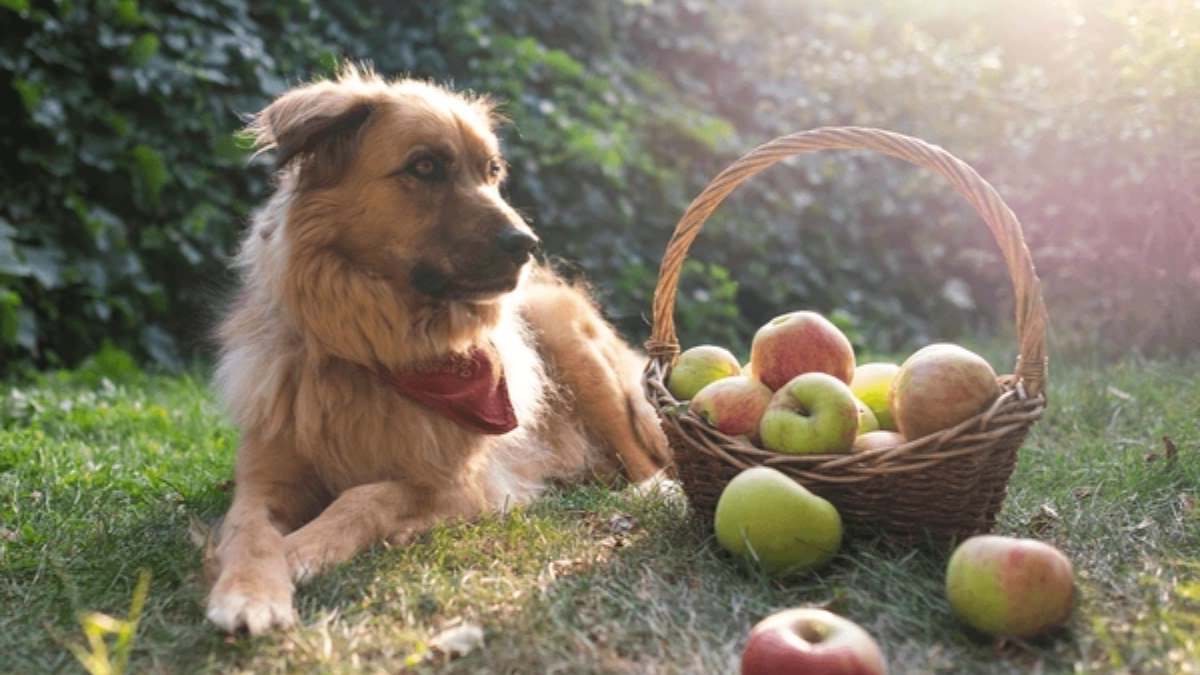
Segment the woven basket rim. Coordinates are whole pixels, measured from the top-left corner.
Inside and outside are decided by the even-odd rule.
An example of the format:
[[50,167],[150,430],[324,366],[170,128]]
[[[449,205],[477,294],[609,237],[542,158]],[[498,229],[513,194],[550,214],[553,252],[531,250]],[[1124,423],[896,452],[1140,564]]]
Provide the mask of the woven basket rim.
[[[755,446],[745,436],[730,436],[711,426],[671,395],[664,385],[665,375],[661,371],[644,379],[647,398],[657,405],[663,423],[672,425],[702,451],[719,457],[726,463],[743,468],[760,465],[781,469],[794,477],[814,482],[854,483],[867,480],[875,476],[928,468],[942,462],[977,452],[1020,428],[1027,427],[1042,417],[1045,405],[1045,396],[1030,396],[1021,384],[1011,382],[1011,376],[999,378],[1002,394],[984,411],[940,432],[892,445],[855,453],[809,454],[781,453]],[[951,443],[973,443],[971,448],[946,449]],[[664,362],[652,361],[648,368],[661,369]],[[843,471],[847,475],[833,476],[830,471]]]

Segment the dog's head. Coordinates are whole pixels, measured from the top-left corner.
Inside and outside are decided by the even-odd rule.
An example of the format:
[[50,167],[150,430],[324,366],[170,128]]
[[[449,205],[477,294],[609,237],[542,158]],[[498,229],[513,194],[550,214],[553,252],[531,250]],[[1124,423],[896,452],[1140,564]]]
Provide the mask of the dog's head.
[[306,85],[284,94],[256,117],[250,128],[262,150],[273,148],[284,190],[294,190],[287,222],[293,255],[308,251],[339,255],[358,272],[390,282],[396,291],[434,302],[487,303],[515,289],[538,241],[525,222],[500,195],[506,169],[493,128],[496,120],[490,102],[415,80],[388,81],[350,67],[336,80]]

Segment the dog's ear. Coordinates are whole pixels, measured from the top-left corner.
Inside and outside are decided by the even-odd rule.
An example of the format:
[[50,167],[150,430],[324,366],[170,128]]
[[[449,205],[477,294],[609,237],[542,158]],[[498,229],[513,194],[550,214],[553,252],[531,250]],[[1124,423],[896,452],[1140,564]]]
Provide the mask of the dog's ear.
[[361,88],[333,82],[318,82],[285,93],[254,118],[247,129],[254,139],[257,152],[275,149],[275,169],[282,169],[295,162],[301,162],[301,185],[307,187],[329,186],[337,182],[354,156],[362,130],[366,125],[374,108],[371,98]]

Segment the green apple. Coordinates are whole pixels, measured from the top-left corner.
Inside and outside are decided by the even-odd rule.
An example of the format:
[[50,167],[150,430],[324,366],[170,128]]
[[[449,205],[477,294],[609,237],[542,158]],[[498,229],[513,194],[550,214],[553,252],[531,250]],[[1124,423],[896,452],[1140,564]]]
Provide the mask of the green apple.
[[718,543],[731,553],[755,561],[764,572],[773,575],[782,575],[809,572],[827,564],[836,554],[841,544],[843,533],[842,521],[834,506],[776,469],[764,466],[757,466],[742,471],[727,484],[719,497],[715,512],[714,529]]
[[872,362],[858,365],[855,369],[850,385],[851,391],[870,408],[875,415],[880,430],[897,431],[896,427],[890,413],[888,402],[891,383],[900,368],[898,364],[883,362]]
[[859,419],[857,434],[860,435],[880,430],[880,426],[876,416],[872,410],[862,401],[856,397],[855,402],[858,409]]
[[768,387],[755,379],[745,376],[733,376],[714,381],[702,388],[689,402],[689,409],[724,434],[732,436],[745,435],[753,443],[759,443],[759,428],[762,417],[773,395]]
[[730,351],[722,347],[711,345],[699,345],[686,350],[679,355],[667,378],[667,389],[679,401],[689,400],[706,385],[720,379],[742,374],[739,361]]
[[968,539],[956,548],[948,563],[946,577],[946,592],[952,610],[965,623],[988,635],[1027,638],[1035,637],[1066,623],[1071,614],[1074,596],[1072,564],[1061,551],[1041,541],[993,535],[979,535]]
[[905,438],[897,432],[882,430],[877,430],[861,434],[856,438],[851,449],[851,453],[859,453],[866,452],[883,448],[891,448],[899,445],[905,443]]
[[984,411],[1000,395],[1000,388],[994,371],[987,361],[970,350],[954,344],[940,343],[924,347],[906,359],[893,379],[889,393],[889,409],[898,431],[908,439],[914,440],[954,426]]
[[760,435],[764,447],[773,451],[795,454],[845,453],[849,451],[857,435],[860,419],[858,403],[847,385],[835,377],[821,372],[810,372],[795,377],[775,392],[760,423]]
[[837,326],[821,315],[810,311],[798,311],[776,317],[758,330],[752,340],[750,361],[752,368],[750,375],[761,381],[773,390],[777,390],[798,375],[810,372],[821,372],[829,374],[846,383],[850,383],[855,367],[855,359],[852,344]]

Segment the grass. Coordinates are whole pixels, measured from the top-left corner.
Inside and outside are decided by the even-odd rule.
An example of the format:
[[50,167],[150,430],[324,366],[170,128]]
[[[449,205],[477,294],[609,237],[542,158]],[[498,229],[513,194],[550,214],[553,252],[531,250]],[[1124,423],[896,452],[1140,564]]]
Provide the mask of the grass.
[[[833,565],[812,577],[783,582],[768,579],[718,554],[675,502],[588,487],[559,491],[533,505],[477,522],[448,524],[408,547],[374,551],[314,582],[297,596],[303,626],[284,634],[255,639],[221,635],[205,622],[198,556],[188,537],[188,519],[212,520],[225,510],[236,435],[215,406],[202,377],[157,377],[95,368],[6,383],[0,394],[0,673],[86,673],[75,652],[87,653],[86,625],[96,634],[99,611],[126,628],[142,570],[151,578],[130,651],[128,673],[733,673],[748,627],[770,611],[799,604],[822,604],[859,622],[881,641],[894,674],[1107,673],[1200,673],[1200,404],[1200,363],[1189,362],[1060,367],[1051,374],[1050,407],[1024,447],[998,531],[1052,541],[1074,560],[1080,595],[1070,627],[1033,642],[989,642],[957,625],[940,590],[945,552],[900,549],[875,541],[850,541]],[[434,647],[441,632],[461,625],[482,627],[484,646],[455,659]]]

